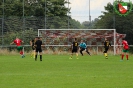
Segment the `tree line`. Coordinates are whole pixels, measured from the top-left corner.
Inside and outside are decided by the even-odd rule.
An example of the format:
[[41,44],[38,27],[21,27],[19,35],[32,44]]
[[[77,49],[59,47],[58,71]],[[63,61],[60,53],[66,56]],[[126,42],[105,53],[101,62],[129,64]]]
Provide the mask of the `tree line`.
[[[116,29],[117,32],[120,33],[128,35],[126,37],[127,41],[129,41],[129,44],[133,44],[132,35],[133,37],[133,12],[126,16],[120,16],[114,12],[114,9],[113,4],[109,3],[108,2],[106,6],[104,6],[105,10],[102,15],[97,18],[96,18],[90,22],[88,21],[81,23],[78,21],[72,18],[71,15],[69,15],[71,12],[71,7],[67,7],[66,4],[73,4],[65,0],[39,0],[40,1],[36,2],[37,0],[24,0],[26,2],[23,2],[23,0],[4,0],[6,1],[4,3],[0,1],[0,26],[1,30],[0,31],[0,35],[2,35],[2,21],[4,18],[4,36],[1,36],[1,38],[4,38],[4,43],[9,43],[15,36],[20,35],[20,38],[24,38],[28,45],[28,39],[30,39],[37,35],[37,29],[69,29],[67,28],[72,29]],[[33,2],[27,2],[29,1],[35,1]],[[0,40],[0,41],[2,45],[2,40]],[[9,39],[5,38],[8,37]]]

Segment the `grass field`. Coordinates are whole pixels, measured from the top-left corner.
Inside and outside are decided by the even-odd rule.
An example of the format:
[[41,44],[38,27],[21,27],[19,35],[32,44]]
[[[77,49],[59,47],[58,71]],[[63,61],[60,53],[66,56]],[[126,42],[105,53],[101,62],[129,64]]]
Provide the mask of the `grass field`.
[[43,60],[42,62],[38,61],[34,61],[34,59],[30,58],[30,55],[26,55],[26,57],[22,58],[18,55],[12,55],[8,56],[2,55],[0,57],[0,88],[133,88],[133,64],[132,55],[129,60],[128,62],[124,57],[124,61],[120,61],[120,56],[109,56],[109,59],[105,59],[104,56],[100,55],[89,56],[87,55],[83,56],[79,56],[79,60],[74,57],[70,60],[68,55],[43,55]]

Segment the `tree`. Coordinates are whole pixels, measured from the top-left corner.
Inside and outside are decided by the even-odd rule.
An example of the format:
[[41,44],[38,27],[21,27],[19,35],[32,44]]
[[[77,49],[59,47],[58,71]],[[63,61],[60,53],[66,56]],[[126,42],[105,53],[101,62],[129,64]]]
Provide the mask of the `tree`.
[[89,21],[85,21],[81,24],[84,26],[84,29],[95,29],[96,27],[95,26],[97,22],[97,21],[100,19],[96,18],[90,22]]
[[[77,21],[76,21],[69,16],[68,13],[70,13],[70,8],[66,7],[65,4],[70,4],[70,2],[68,2],[65,0],[37,0],[39,2],[36,2],[36,0],[9,0],[5,0],[5,2],[0,2],[0,17],[3,17],[3,10],[1,9],[4,9],[4,30],[4,36],[13,36],[14,34],[18,34],[20,33],[25,40],[27,35],[28,37],[27,30],[33,29],[35,34],[37,31],[37,29],[46,29],[44,28],[51,29],[59,29],[76,28],[80,28],[83,26]],[[3,39],[6,41],[10,41],[11,40]],[[0,25],[2,25],[2,22],[0,22]],[[0,30],[0,34],[2,34],[1,32]],[[33,1],[35,2],[30,2]],[[23,2],[24,1],[26,2]]]
[[104,29],[111,29],[115,28],[118,33],[126,34],[126,38],[128,42],[129,40],[129,44],[133,44],[133,41],[131,37],[133,36],[133,18],[132,20],[133,16],[133,12],[132,12],[126,16],[121,16],[115,13],[114,10],[113,5],[110,3],[108,3],[106,7],[105,5],[105,12],[103,12],[103,15],[99,16],[100,20],[97,22],[95,26],[97,27],[95,28]]
[[[36,28],[40,28],[40,26],[38,26],[38,22],[41,26],[41,27],[46,28],[43,26],[46,26],[47,29],[55,28],[58,29],[65,28],[69,28],[66,26],[69,26],[73,28],[75,24],[72,23],[75,22],[77,25],[78,23],[79,22],[74,20],[67,14],[70,13],[70,8],[66,7],[65,4],[70,4],[70,2],[68,2],[65,0],[39,0],[37,3],[36,0],[24,0],[25,1],[24,3],[23,1],[23,0],[10,0],[6,0],[4,3],[1,3],[0,8],[3,8],[3,4],[4,4],[4,15],[5,19],[10,17],[10,19],[11,17],[13,21],[14,20],[14,16],[15,16],[19,17],[23,22],[23,20],[26,21],[25,23],[30,24],[32,23],[29,23],[31,20],[33,24],[33,19],[37,19],[35,20],[37,24]],[[20,25],[24,24],[21,22],[14,21],[16,22]],[[8,23],[8,20],[5,25],[8,26],[9,26],[10,23]],[[8,27],[11,28],[6,30],[8,31],[12,30],[12,27]],[[74,28],[80,28],[81,24],[78,26]],[[27,17],[28,17],[28,21],[27,22]],[[70,22],[71,19],[73,22]],[[23,6],[23,3],[25,4]],[[1,13],[2,15],[2,10]],[[13,29],[14,30],[17,28]],[[14,25],[16,25],[15,23]],[[44,25],[45,23],[46,25]],[[20,30],[19,28],[18,30]],[[16,20],[16,17],[15,18]],[[30,21],[29,20],[30,18]],[[7,24],[9,25],[6,25]]]

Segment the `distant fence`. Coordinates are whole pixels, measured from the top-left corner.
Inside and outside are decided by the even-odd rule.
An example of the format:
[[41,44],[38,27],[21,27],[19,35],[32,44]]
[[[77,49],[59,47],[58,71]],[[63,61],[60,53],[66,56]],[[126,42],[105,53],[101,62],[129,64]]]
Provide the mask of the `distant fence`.
[[[43,46],[42,47],[44,55],[45,54],[70,54],[71,52],[71,45],[45,45]],[[96,55],[103,54],[104,48],[104,46],[102,45],[86,45],[88,46],[88,50],[92,53],[90,54]],[[12,45],[8,46],[0,46],[0,50],[2,50],[6,49],[10,52],[11,51],[16,50],[16,46],[15,45]],[[27,52],[27,53],[32,51],[31,46],[29,45],[23,45],[25,52]],[[120,45],[118,49],[118,45],[116,51],[116,55],[118,55],[122,53],[121,50],[122,52],[122,46]],[[114,55],[113,49],[113,45],[112,45],[109,50],[108,53],[112,55]],[[132,54],[133,49],[133,45],[129,45],[130,49],[128,50],[132,52],[129,52]]]

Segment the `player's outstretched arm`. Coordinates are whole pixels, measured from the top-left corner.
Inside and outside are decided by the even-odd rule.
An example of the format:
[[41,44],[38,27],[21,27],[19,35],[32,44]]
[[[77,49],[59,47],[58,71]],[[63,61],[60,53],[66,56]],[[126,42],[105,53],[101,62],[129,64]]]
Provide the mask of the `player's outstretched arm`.
[[111,43],[109,41],[109,46],[111,46]]
[[10,45],[14,44],[14,42],[11,42]]
[[24,41],[22,41],[22,44],[24,44]]
[[30,41],[30,45],[32,46],[32,41]]
[[46,45],[42,44],[41,47],[44,47]]
[[71,51],[73,48],[73,44],[71,44]]

